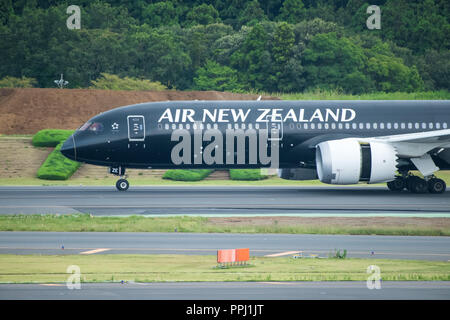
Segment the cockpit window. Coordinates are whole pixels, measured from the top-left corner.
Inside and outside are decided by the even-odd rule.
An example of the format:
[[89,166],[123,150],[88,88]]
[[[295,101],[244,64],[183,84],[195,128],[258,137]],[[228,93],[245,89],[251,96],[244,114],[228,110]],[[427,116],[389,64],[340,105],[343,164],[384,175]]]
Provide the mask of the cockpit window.
[[99,132],[103,131],[103,124],[98,122],[95,122],[91,124],[88,129],[90,131]]
[[99,122],[90,122],[88,121],[77,130],[81,131],[85,131],[102,132],[104,128],[103,124]]
[[87,121],[89,122],[87,122],[81,126],[78,130],[81,131],[85,131],[88,127],[89,129],[89,126],[93,123],[91,122]]

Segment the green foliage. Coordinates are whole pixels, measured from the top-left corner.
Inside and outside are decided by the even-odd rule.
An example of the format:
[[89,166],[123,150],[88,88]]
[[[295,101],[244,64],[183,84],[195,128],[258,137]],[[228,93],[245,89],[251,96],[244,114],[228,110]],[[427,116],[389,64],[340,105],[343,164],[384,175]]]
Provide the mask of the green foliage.
[[32,78],[23,77],[19,78],[7,76],[1,79],[0,80],[0,88],[29,88],[33,87],[37,85],[37,83],[36,79]]
[[280,13],[277,19],[281,21],[285,21],[293,24],[301,22],[304,18],[306,14],[306,10],[304,7],[302,0],[284,0],[283,3],[281,10],[280,8]]
[[[9,76],[21,79],[25,75],[37,80],[29,83],[19,82],[18,86],[55,87],[54,81],[63,72],[70,88],[89,87],[92,81],[98,81],[102,74],[112,74],[131,79],[150,79],[169,88],[191,89],[199,85],[196,79],[210,67],[211,62],[219,64],[227,76],[233,68],[237,73],[239,86],[246,90],[273,92],[300,92],[319,88],[357,94],[382,90],[390,92],[398,90],[406,91],[450,89],[450,22],[450,8],[445,0],[426,0],[422,1],[390,0],[376,1],[382,9],[381,30],[368,30],[366,26],[368,1],[364,0],[320,0],[263,0],[242,1],[234,0],[186,1],[175,0],[163,1],[129,1],[107,0],[81,1],[81,30],[69,30],[66,26],[67,2],[49,1],[15,1],[7,0],[0,3],[0,79]],[[211,87],[223,87],[213,83]]]
[[167,179],[179,181],[198,181],[202,180],[212,173],[215,170],[209,169],[172,169],[166,171],[163,176],[163,179]]
[[260,169],[230,169],[230,178],[233,180],[240,180],[249,181],[258,180],[262,180],[267,178],[267,175],[262,175]]
[[63,142],[60,142],[53,151],[48,157],[39,169],[36,176],[40,179],[51,180],[66,180],[70,178],[75,171],[79,168],[81,164],[77,162],[71,160],[62,155],[60,151]]
[[347,251],[345,248],[341,254],[341,249],[336,250],[335,248],[334,255],[329,254],[329,258],[340,259],[346,259],[347,255]]
[[219,16],[219,12],[211,5],[206,4],[202,4],[198,6],[195,6],[187,13],[186,18],[186,25],[191,26],[199,24],[204,25],[221,22],[221,20]]
[[159,82],[152,82],[148,80],[144,79],[128,78],[130,77],[121,78],[116,75],[106,74],[108,73],[102,73],[100,78],[96,80],[91,80],[92,86],[90,87],[95,89],[114,90],[131,90],[144,91],[142,90],[160,91],[167,90],[167,88]]
[[56,147],[60,143],[66,140],[73,134],[74,130],[52,129],[43,129],[34,135],[32,139],[32,144],[37,147]]
[[150,26],[154,27],[167,26],[173,25],[178,23],[178,13],[172,2],[168,1],[160,1],[162,2],[151,3],[144,9],[143,14],[143,21]]
[[196,75],[198,75],[194,78],[195,90],[207,90],[228,91],[232,91],[236,92],[241,90],[241,86],[238,82],[238,78],[237,71],[231,68],[226,66],[222,66],[217,63],[213,61],[208,61],[204,67],[198,69]]

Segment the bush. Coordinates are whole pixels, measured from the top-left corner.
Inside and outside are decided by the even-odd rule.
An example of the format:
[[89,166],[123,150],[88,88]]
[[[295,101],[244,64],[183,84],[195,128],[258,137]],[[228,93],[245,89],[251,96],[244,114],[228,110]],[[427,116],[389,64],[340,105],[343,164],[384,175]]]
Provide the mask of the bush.
[[250,181],[266,179],[267,177],[266,175],[262,175],[260,169],[230,169],[230,178],[233,180],[243,180]]
[[116,75],[109,74],[105,73],[101,73],[102,77],[91,81],[92,85],[91,88],[97,89],[110,90],[142,90],[160,91],[167,90],[167,87],[159,82],[152,82],[148,80],[144,79],[128,78],[130,77],[121,78]]
[[212,173],[215,170],[209,169],[191,169],[187,170],[181,169],[175,169],[171,170],[167,170],[163,176],[163,179],[168,179],[178,181],[198,181],[202,180]]
[[60,151],[63,142],[60,142],[53,151],[48,157],[43,164],[39,169],[36,176],[40,179],[51,180],[66,180],[71,177],[74,172],[80,167],[80,163],[69,159],[62,155]]
[[21,78],[7,76],[0,80],[0,88],[29,88],[33,87],[37,85],[37,83],[36,79],[32,78],[23,77]]
[[40,131],[34,135],[32,140],[32,144],[37,147],[56,147],[59,143],[64,141],[68,139],[72,135],[74,131],[73,130],[51,129],[45,129]]

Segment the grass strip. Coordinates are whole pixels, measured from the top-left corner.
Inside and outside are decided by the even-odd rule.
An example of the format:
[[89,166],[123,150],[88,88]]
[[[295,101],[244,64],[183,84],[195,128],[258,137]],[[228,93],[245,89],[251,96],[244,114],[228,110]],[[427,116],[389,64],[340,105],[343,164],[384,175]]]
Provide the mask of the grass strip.
[[214,233],[270,233],[293,234],[338,234],[361,235],[387,235],[420,236],[450,236],[450,218],[405,218],[371,217],[367,218],[335,217],[318,218],[304,217],[261,217],[247,218],[243,217],[225,218],[194,217],[190,216],[155,217],[131,216],[125,217],[103,216],[94,216],[87,214],[78,214],[58,215],[51,214],[47,215],[0,215],[0,231],[30,231],[63,232],[175,232]]
[[325,90],[317,89],[312,91],[302,93],[280,94],[271,94],[277,96],[278,96],[283,100],[446,100],[450,99],[450,91],[444,90],[417,92],[377,92],[358,95],[344,94],[338,90]]
[[52,152],[47,158],[39,169],[36,176],[40,179],[51,180],[66,180],[71,177],[74,172],[80,167],[80,163],[69,159],[62,155],[60,151],[63,142],[60,142]]
[[446,262],[434,261],[399,260],[377,259],[293,259],[289,257],[270,258],[266,257],[251,257],[247,267],[221,269],[216,267],[216,256],[200,255],[114,255],[102,254],[86,256],[82,255],[16,255],[2,254],[0,258],[0,283],[44,283],[67,282],[69,275],[66,270],[71,264],[80,267],[81,282],[101,282],[120,281],[151,282],[174,281],[366,281],[368,277],[366,271],[369,265],[376,265],[380,268],[382,281],[450,281],[450,264]]

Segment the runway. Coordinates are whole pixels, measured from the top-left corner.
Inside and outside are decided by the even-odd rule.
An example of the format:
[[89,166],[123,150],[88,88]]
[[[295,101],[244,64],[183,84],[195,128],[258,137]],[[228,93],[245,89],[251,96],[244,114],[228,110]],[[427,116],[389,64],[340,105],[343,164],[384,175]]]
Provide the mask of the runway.
[[382,187],[258,187],[228,186],[229,187],[166,186],[139,187],[133,185],[127,192],[119,192],[113,187],[59,186],[57,187],[0,187],[0,214],[50,214],[89,213],[95,215],[165,215],[174,214],[199,215],[203,214],[214,215],[232,215],[255,214],[263,215],[284,214],[299,214],[310,213],[319,214],[340,213],[353,214],[370,213],[380,215],[391,213],[430,216],[434,214],[450,214],[450,192],[436,195],[430,194],[412,194],[408,192],[394,193]]
[[251,256],[265,256],[270,255],[289,256],[291,251],[301,251],[304,256],[315,255],[326,257],[336,249],[347,249],[349,258],[431,260],[450,261],[450,237],[378,236],[320,235],[282,234],[225,234],[168,233],[84,232],[0,232],[0,254],[37,254],[42,255],[59,254],[79,254],[83,253],[100,254],[171,254],[216,255],[218,249],[243,248],[249,248]]
[[46,285],[32,284],[0,284],[0,300],[23,300],[27,299],[50,300],[185,300],[253,300],[258,304],[264,304],[264,300],[325,300],[330,299],[339,300],[450,300],[450,282],[381,282],[381,289],[368,289],[365,282],[354,282],[233,282],[159,283],[108,283],[96,284],[82,283],[79,290],[70,290],[63,284]]

